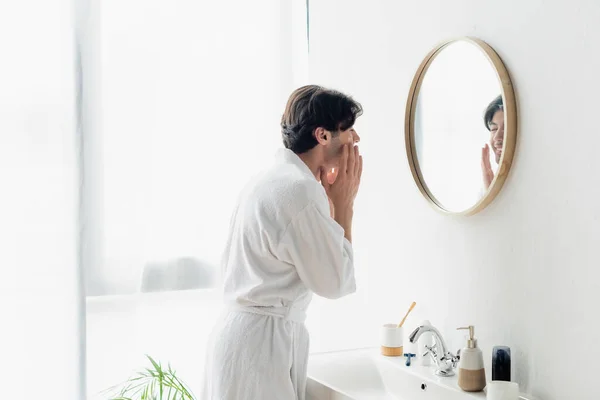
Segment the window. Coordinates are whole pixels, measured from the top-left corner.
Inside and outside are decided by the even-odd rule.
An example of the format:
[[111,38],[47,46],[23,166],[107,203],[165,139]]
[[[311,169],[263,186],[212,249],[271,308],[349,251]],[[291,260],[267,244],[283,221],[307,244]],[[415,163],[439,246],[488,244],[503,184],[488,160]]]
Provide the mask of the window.
[[302,0],[229,1],[155,0],[105,0],[92,3],[86,26],[84,53],[84,126],[83,251],[87,299],[87,342],[88,396],[94,400],[99,392],[124,380],[135,370],[145,366],[144,353],[173,366],[196,394],[199,388],[205,342],[220,308],[219,295],[210,290],[183,290],[215,287],[230,219],[238,193],[251,175],[257,172],[281,145],[279,121],[289,94],[307,79],[306,3]]
[[96,33],[89,36],[95,71],[89,74],[90,114],[86,153],[87,180],[86,191],[86,289],[89,296],[210,287],[214,285],[230,217],[238,192],[250,175],[258,170],[280,145],[278,122],[289,93],[304,80],[306,73],[306,9],[303,1],[290,2],[206,1],[109,0],[102,2],[95,23]]

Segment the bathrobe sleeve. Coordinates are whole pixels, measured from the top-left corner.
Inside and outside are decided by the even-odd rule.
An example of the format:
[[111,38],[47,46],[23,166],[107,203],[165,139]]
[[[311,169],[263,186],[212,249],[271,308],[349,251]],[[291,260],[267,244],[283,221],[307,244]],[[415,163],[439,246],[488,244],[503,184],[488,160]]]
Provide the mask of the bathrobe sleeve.
[[279,243],[278,250],[283,260],[293,265],[304,284],[317,295],[331,299],[339,298],[352,293],[356,291],[352,245],[344,236],[344,229],[335,221],[315,204],[311,202],[295,216],[286,228]]

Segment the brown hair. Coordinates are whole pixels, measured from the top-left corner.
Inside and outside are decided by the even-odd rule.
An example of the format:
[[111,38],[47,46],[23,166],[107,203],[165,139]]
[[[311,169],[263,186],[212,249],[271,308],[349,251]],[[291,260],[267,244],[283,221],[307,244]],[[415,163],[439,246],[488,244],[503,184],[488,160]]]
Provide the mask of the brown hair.
[[315,129],[321,127],[337,135],[341,131],[349,129],[354,125],[355,121],[362,113],[362,106],[349,96],[334,90],[330,90],[316,85],[308,85],[299,88],[290,95],[281,122],[281,130],[284,146],[298,154],[304,153],[315,147],[318,143],[314,135]]
[[503,111],[503,99],[501,94],[489,104],[484,113],[484,122],[487,129],[491,131],[490,125],[496,112]]

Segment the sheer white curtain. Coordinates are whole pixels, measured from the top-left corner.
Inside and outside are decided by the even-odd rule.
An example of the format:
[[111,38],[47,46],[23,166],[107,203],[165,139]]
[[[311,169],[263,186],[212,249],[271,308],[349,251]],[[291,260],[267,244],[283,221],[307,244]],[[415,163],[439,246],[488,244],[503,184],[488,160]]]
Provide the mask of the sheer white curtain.
[[230,214],[237,195],[245,181],[260,168],[281,144],[278,123],[288,94],[306,78],[306,9],[304,0],[223,1],[105,0],[97,8],[100,17],[93,20],[98,32],[89,41],[100,45],[91,57],[98,68],[90,78],[95,115],[91,115],[94,146],[87,147],[86,164],[91,183],[86,187],[86,270],[88,295],[124,294],[145,291],[212,286],[223,247]]
[[84,41],[85,120],[83,213],[84,229],[83,242],[87,300],[88,398],[128,377],[130,372],[145,365],[144,353],[173,366],[195,392],[200,386],[205,340],[220,308],[218,292],[176,290],[214,287],[234,201],[246,181],[269,161],[281,144],[279,122],[288,96],[294,88],[307,82],[306,0],[217,1],[197,0],[91,0],[92,6],[86,18]]
[[4,399],[54,399],[79,400],[83,398],[82,313],[82,294],[78,268],[77,218],[78,214],[78,146],[76,116],[76,70],[74,12],[71,0],[19,0],[0,3],[0,123],[0,240],[0,373],[2,384],[0,397]]

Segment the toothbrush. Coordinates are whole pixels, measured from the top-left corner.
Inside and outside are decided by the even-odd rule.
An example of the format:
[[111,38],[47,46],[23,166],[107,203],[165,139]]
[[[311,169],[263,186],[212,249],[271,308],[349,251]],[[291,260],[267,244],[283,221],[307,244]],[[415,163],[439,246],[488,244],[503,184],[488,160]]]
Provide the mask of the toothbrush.
[[410,313],[414,308],[416,306],[416,302],[413,302],[408,310],[406,314],[400,323],[398,324],[398,328],[401,328],[403,325],[406,319]]

